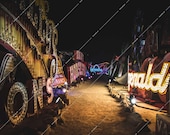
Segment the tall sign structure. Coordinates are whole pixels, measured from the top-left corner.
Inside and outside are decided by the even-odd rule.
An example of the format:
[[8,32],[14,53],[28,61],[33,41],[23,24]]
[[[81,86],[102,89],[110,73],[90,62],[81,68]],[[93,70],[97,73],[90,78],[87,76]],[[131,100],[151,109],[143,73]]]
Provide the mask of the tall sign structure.
[[[46,85],[46,81],[48,77],[52,77],[56,74],[62,74],[63,72],[60,58],[58,58],[56,45],[58,44],[58,32],[53,21],[47,18],[47,14],[49,9],[48,2],[45,0],[16,0],[4,1],[4,0],[0,2],[0,68],[0,103],[1,113],[3,114],[4,112],[8,114],[8,119],[14,124],[18,124],[26,117],[28,113],[36,113],[38,109],[43,107],[43,89]],[[0,116],[1,121],[3,120],[4,116]]]
[[[157,114],[156,117],[156,135],[162,135],[169,134],[170,132],[170,120],[169,116],[170,112],[170,90],[169,86],[170,78],[170,74],[169,69],[170,63],[170,31],[169,33],[170,25],[170,19],[169,21],[170,16],[170,12],[168,11],[165,17],[154,26],[147,31],[144,44],[142,47],[142,50],[135,45],[134,46],[133,50],[135,50],[134,57],[132,57],[133,61],[131,69],[128,74],[128,83],[130,87],[130,92],[133,92],[136,96],[141,98],[149,103],[152,103],[152,105],[156,104],[158,102],[163,105],[160,109],[166,109],[167,111],[167,115],[161,114]],[[143,39],[139,39],[140,42]],[[140,56],[141,57],[136,57],[136,56]]]

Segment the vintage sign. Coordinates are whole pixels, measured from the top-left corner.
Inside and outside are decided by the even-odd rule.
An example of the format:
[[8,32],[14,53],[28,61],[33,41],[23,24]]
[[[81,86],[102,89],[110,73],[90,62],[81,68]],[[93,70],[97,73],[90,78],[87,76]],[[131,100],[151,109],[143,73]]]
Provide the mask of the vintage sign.
[[52,84],[54,88],[58,86],[63,86],[66,81],[67,83],[67,81],[66,77],[62,74],[56,74],[53,79],[52,82]]
[[[9,93],[7,99],[7,105],[6,107],[8,116],[11,122],[16,125],[20,123],[26,116],[28,108],[28,103],[30,99],[28,99],[28,94],[26,88],[23,83],[17,82],[13,84],[9,91]],[[43,108],[43,93],[42,89],[43,85],[43,80],[41,77],[38,81],[35,79],[32,80],[33,88],[33,94],[32,96],[34,100],[33,99],[34,103],[33,105],[34,107],[34,113],[37,113],[38,111],[38,107]],[[22,95],[22,99],[23,103],[21,107],[17,113],[14,106],[14,100],[17,96],[18,94]]]
[[86,73],[87,69],[84,63],[80,62],[78,62],[74,64],[69,67],[68,68],[67,72],[68,70],[68,80],[70,84],[75,81],[76,81],[77,78],[81,76],[86,76]]
[[83,62],[84,60],[84,55],[81,51],[77,50],[74,50],[74,60],[79,60]]
[[[3,73],[11,74],[12,70],[16,70],[15,74],[12,73],[15,83],[10,80],[10,77],[6,82],[13,86],[9,88],[9,92],[6,100],[6,96],[1,94],[1,99],[3,96],[5,104],[1,106],[4,108],[8,116],[10,121],[14,124],[19,124],[25,117],[29,115],[29,111],[35,111],[32,113],[37,113],[39,108],[43,108],[43,89],[45,85],[42,80],[46,80],[49,75],[52,76],[57,72],[62,72],[62,66],[59,58],[57,52],[56,46],[58,43],[58,32],[53,21],[47,18],[48,8],[48,1],[38,0],[34,1],[30,0],[26,1],[22,0],[21,1],[1,2],[0,5],[0,36],[1,54],[0,58],[2,61],[0,66],[4,67],[1,73],[1,79],[7,76]],[[12,65],[10,57],[5,58],[3,54],[8,53],[14,54],[16,59],[15,62],[16,65]],[[54,81],[56,85],[64,83],[66,78],[60,76],[60,77],[55,80]],[[5,87],[1,84],[0,91],[8,91]],[[25,12],[20,16],[19,14],[23,11]],[[27,10],[24,9],[31,4]],[[8,66],[2,66],[4,65],[10,65]],[[3,109],[0,110],[3,111]]]
[[161,70],[160,73],[152,73],[152,70],[153,64],[149,64],[148,68],[146,73],[141,73],[137,72],[131,73],[133,72],[128,73],[128,84],[132,87],[140,88],[141,89],[150,90],[156,93],[158,92],[158,93],[162,94],[166,94],[168,85],[169,84],[170,74],[169,72],[170,62],[165,62],[163,65]]

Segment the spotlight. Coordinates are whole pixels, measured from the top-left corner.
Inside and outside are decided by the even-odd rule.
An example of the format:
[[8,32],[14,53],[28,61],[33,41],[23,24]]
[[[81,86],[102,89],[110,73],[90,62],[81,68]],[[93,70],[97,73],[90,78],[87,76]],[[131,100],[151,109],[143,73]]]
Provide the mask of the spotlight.
[[62,89],[63,93],[66,93],[68,91],[66,90],[68,89],[64,88]]
[[136,99],[134,95],[130,95],[130,101],[132,105],[135,105],[136,103]]

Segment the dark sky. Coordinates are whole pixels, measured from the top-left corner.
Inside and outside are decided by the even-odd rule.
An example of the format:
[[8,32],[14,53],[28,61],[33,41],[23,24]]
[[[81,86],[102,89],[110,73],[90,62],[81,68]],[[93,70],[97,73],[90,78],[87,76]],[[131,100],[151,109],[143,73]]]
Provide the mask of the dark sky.
[[[121,51],[121,46],[126,44],[129,45],[132,43],[132,35],[134,20],[136,13],[137,9],[141,9],[144,14],[144,19],[145,27],[148,27],[160,14],[164,10],[169,6],[170,0],[130,0],[121,11],[117,11],[121,6],[127,2],[127,0],[82,0],[81,2],[78,0],[48,0],[49,4],[49,13],[48,17],[54,21],[56,25],[61,22],[57,27],[59,36],[59,41],[57,47],[59,51],[68,51],[77,50],[82,47],[81,51],[85,53],[89,54],[91,60],[98,62],[106,61],[110,61],[114,54],[120,55]],[[91,36],[100,29],[99,33],[93,37]],[[112,17],[112,18],[108,23],[107,21]],[[114,18],[112,16],[115,14]]]

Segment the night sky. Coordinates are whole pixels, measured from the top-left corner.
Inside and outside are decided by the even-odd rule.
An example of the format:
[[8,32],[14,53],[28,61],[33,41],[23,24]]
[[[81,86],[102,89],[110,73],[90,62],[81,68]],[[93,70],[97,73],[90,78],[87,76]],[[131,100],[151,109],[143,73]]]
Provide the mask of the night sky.
[[[134,22],[134,18],[138,9],[143,10],[145,27],[146,29],[165,9],[169,6],[170,2],[169,0],[130,0],[129,2],[126,0],[81,0],[83,1],[75,0],[48,0],[49,4],[49,11],[48,18],[53,20],[57,26],[59,37],[59,41],[57,47],[58,51],[68,51],[79,50],[81,47],[81,50],[84,54],[89,56],[88,60],[96,62],[110,61],[114,55],[120,55],[122,46],[131,44],[133,40],[132,38],[132,34]],[[127,3],[122,10],[118,11],[121,6],[126,3]],[[91,36],[95,35],[94,37]],[[96,35],[95,34],[98,31]]]

